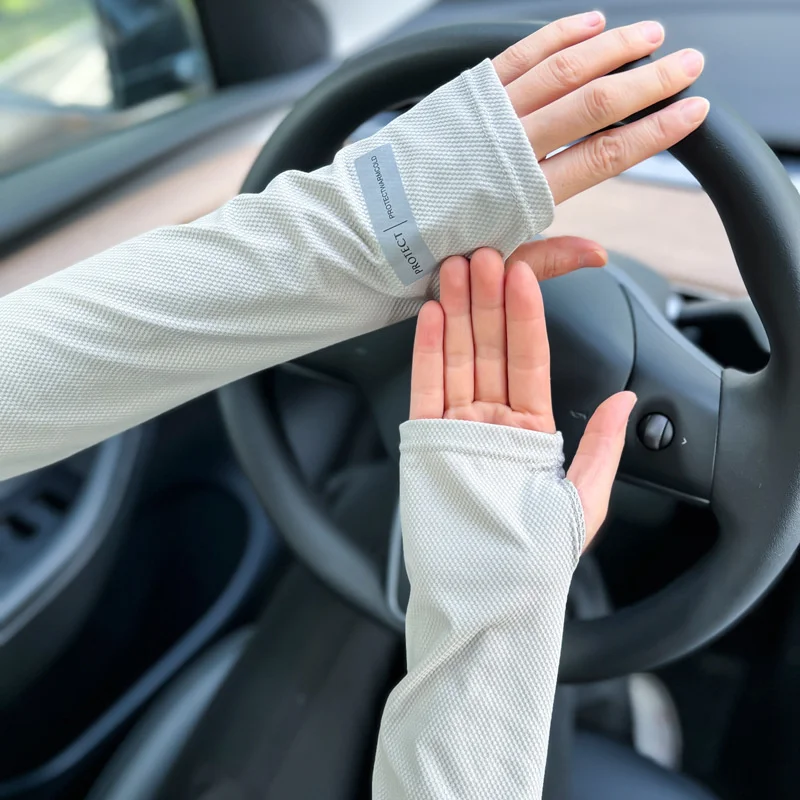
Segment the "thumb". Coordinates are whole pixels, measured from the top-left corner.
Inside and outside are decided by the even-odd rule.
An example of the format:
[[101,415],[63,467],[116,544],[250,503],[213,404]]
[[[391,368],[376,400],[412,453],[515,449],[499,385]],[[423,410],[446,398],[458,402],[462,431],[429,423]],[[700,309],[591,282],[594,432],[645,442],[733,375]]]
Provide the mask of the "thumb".
[[510,266],[518,261],[526,262],[540,281],[560,276],[584,267],[602,267],[608,262],[608,255],[601,245],[591,240],[573,236],[559,236],[545,239],[539,239],[521,244],[510,256],[505,263]]
[[626,391],[611,396],[599,406],[589,421],[567,475],[578,491],[583,508],[586,527],[585,548],[589,544],[606,517],[610,495],[624,446],[627,423],[637,398],[634,393]]

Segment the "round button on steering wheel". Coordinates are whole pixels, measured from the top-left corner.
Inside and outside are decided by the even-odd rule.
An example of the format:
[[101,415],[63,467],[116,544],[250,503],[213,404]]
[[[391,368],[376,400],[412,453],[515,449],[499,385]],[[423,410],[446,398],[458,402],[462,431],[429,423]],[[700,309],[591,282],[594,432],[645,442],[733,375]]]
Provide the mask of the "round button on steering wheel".
[[[791,559],[800,540],[800,196],[768,146],[740,118],[714,103],[705,124],[671,151],[697,178],[720,214],[743,279],[771,342],[769,365],[754,375],[720,367],[678,333],[632,281],[612,268],[575,273],[543,284],[553,356],[553,401],[557,424],[564,434],[567,459],[572,455],[589,416],[608,394],[627,388],[638,393],[619,476],[711,507],[721,531],[712,549],[681,576],[656,593],[605,618],[566,622],[561,663],[561,680],[590,681],[652,668],[696,649],[736,622],[771,586]],[[532,31],[530,25],[517,23],[443,28],[391,43],[345,63],[293,108],[258,156],[243,190],[259,193],[275,175],[288,169],[312,170],[330,162],[343,141],[361,123],[389,107],[414,101],[484,58],[494,56]],[[290,547],[329,587],[386,625],[402,630],[403,622],[394,591],[401,581],[402,561],[395,546],[386,570],[377,568],[338,528],[300,475],[257,377],[250,377],[219,390],[223,414],[237,456]],[[306,357],[304,362],[357,384],[368,400],[389,452],[397,453],[398,426],[407,416],[413,320]],[[641,421],[652,415],[666,417],[672,427],[671,441],[657,448],[647,446],[639,432]]]

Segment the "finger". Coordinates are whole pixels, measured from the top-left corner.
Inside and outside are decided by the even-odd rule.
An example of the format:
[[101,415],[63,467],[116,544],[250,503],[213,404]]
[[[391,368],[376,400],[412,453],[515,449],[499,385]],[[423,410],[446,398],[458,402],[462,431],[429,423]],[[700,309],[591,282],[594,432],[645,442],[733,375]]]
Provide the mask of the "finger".
[[614,176],[675,144],[701,125],[709,110],[709,103],[705,98],[695,97],[681,100],[644,118],[607,132],[599,133],[545,160],[541,165],[557,204],[609,178]]
[[601,404],[590,419],[566,477],[575,485],[581,499],[586,525],[586,545],[591,540],[606,517],[611,491],[624,447],[627,423],[637,398],[632,392],[621,392],[609,398]]
[[632,25],[613,29],[589,40],[558,51],[527,71],[507,86],[507,93],[518,116],[523,117],[585,85],[590,81],[633,61],[651,54],[660,46],[664,38],[664,29],[658,22],[646,21]]
[[692,84],[701,74],[704,64],[703,55],[696,50],[686,49],[625,73],[600,78],[524,118],[523,123],[538,159],[568,144],[603,129],[659,102],[672,97]]
[[608,262],[608,256],[604,248],[594,241],[578,237],[568,236],[561,236],[524,243],[514,250],[506,262],[510,265],[518,261],[525,262],[533,271],[539,281],[557,277],[584,267],[602,267]]
[[475,360],[475,400],[503,404],[507,403],[506,358],[506,335],[504,291],[505,269],[502,256],[496,251],[489,248],[480,248],[470,258],[470,279],[472,320]]
[[532,428],[547,433],[555,433],[555,423],[553,418],[550,385],[550,355],[542,296],[536,277],[524,262],[519,261],[511,264],[506,279],[506,317],[508,360],[508,402],[512,410],[531,415],[534,419]]
[[605,18],[600,11],[592,11],[587,13],[566,17],[543,27],[506,50],[493,60],[493,65],[501,81],[505,85],[522,75],[544,59],[564,48],[599,34],[605,26]]
[[444,315],[440,304],[435,301],[429,301],[423,306],[418,315],[413,351],[411,384],[410,419],[442,419],[444,410]]
[[445,409],[472,404],[474,397],[474,351],[471,316],[469,263],[465,257],[450,257],[444,262],[440,271],[440,300],[444,313],[444,351]]

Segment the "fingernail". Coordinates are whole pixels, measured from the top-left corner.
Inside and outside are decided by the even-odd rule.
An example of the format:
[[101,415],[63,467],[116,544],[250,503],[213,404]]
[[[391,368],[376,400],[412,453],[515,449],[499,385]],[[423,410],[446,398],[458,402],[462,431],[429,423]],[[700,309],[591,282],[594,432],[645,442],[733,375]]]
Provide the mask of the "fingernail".
[[689,124],[695,125],[703,121],[707,115],[710,107],[710,103],[707,99],[700,97],[693,97],[679,102],[679,109],[682,119]]
[[603,267],[607,262],[607,258],[605,253],[600,250],[585,251],[580,257],[579,262],[579,267]]
[[637,395],[633,392],[629,391],[625,391],[621,394],[625,394],[628,401],[628,411],[624,418],[620,422],[621,431],[624,431],[630,422],[630,418],[638,399]]
[[637,395],[633,392],[629,390],[627,390],[623,393],[628,396],[630,407],[631,411],[637,403],[638,399]]
[[692,49],[688,49],[683,51],[680,57],[685,74],[690,77],[696,77],[702,72],[704,65],[704,57],[699,51]]
[[646,40],[652,43],[658,43],[662,41],[665,34],[663,26],[659,23],[655,21],[648,21],[643,23],[642,24],[642,31]]
[[599,11],[595,10],[584,14],[582,22],[585,26],[591,28],[597,27],[605,22],[605,16]]

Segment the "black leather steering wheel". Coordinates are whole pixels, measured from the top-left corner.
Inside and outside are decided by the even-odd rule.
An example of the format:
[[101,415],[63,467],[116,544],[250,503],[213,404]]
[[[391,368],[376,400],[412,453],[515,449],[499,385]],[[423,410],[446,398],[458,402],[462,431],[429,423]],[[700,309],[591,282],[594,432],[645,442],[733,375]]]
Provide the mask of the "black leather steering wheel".
[[[610,393],[629,387],[638,393],[620,476],[711,506],[721,529],[713,549],[685,573],[657,593],[606,618],[566,623],[561,664],[562,681],[596,680],[657,666],[694,650],[733,624],[766,592],[792,558],[800,536],[800,197],[770,149],[743,121],[714,102],[706,123],[671,152],[698,178],[721,217],[745,283],[766,330],[772,350],[768,366],[755,375],[722,368],[683,338],[634,284],[613,269],[584,271],[543,284],[553,356],[553,405],[569,459],[590,413]],[[530,23],[447,27],[385,45],[346,63],[295,106],[260,153],[243,191],[260,192],[275,175],[290,168],[311,170],[329,162],[346,137],[361,123],[387,108],[421,97],[485,57],[492,57],[531,31]],[[385,624],[403,630],[394,592],[402,578],[402,560],[394,547],[387,581],[381,571],[339,531],[301,477],[285,445],[280,427],[253,376],[220,390],[222,410],[236,454],[292,550],[331,588]],[[412,320],[307,357],[304,362],[358,384],[367,397],[390,452],[397,452],[398,425],[407,417]],[[643,419],[651,413],[666,415],[674,426],[673,442],[659,451],[646,448],[637,432]]]

